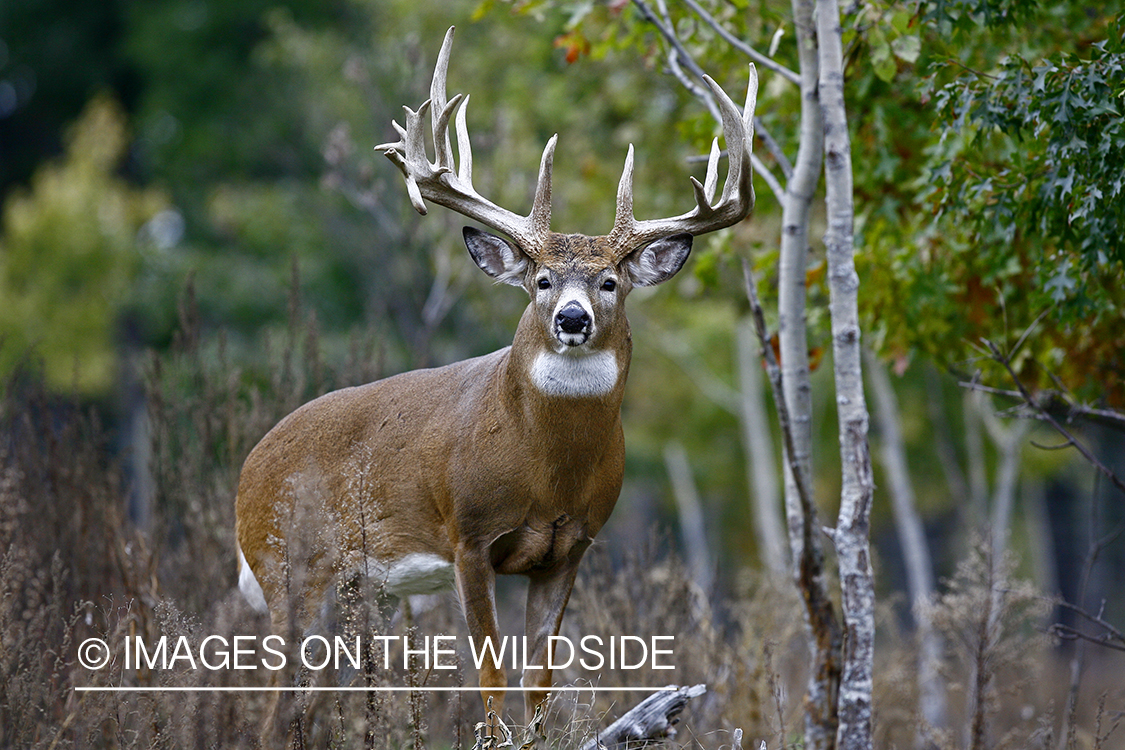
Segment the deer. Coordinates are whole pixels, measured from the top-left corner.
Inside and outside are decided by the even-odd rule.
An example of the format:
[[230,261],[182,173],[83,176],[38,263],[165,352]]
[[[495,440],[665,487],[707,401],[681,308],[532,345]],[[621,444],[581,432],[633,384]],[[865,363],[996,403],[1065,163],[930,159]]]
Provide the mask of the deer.
[[[454,30],[449,28],[437,59],[428,100],[415,111],[405,106],[405,126],[392,122],[400,140],[376,146],[402,172],[413,209],[426,216],[428,200],[497,231],[499,235],[465,226],[462,237],[473,262],[496,282],[523,288],[530,298],[508,348],[432,369],[416,370],[320,396],[284,418],[252,449],[241,470],[235,505],[239,588],[254,607],[270,614],[275,632],[285,627],[294,596],[303,603],[305,616],[329,596],[333,581],[360,574],[376,578],[391,599],[455,587],[471,639],[498,642],[495,577],[520,574],[528,579],[525,622],[527,659],[521,682],[527,723],[548,697],[553,682],[546,651],[560,627],[583,555],[609,518],[622,489],[625,449],[620,413],[633,345],[624,306],[631,289],[665,283],[686,264],[694,236],[732,226],[748,216],[754,204],[751,157],[757,77],[752,64],[745,106],[741,111],[711,77],[704,80],[720,106],[729,169],[722,193],[714,205],[721,151],[714,139],[703,184],[691,177],[696,206],[673,218],[637,220],[633,212],[633,145],[629,146],[616,197],[616,217],[608,235],[561,234],[550,231],[552,166],[557,133],[543,150],[530,214],[525,217],[491,203],[473,188],[471,150],[466,122],[467,94],[447,98],[446,81]],[[297,526],[331,523],[331,562],[314,570],[313,557],[292,548]],[[501,716],[508,683],[505,669],[485,658],[477,676],[484,706]],[[321,499],[316,513],[298,514],[299,496],[311,493]],[[427,154],[424,119],[430,113],[434,161]],[[458,157],[455,161],[448,127],[454,114]]]

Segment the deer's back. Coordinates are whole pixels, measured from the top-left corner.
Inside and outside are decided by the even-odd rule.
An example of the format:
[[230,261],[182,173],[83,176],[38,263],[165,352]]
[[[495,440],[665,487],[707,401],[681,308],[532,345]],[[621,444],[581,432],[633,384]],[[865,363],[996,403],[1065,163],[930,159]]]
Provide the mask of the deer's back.
[[[480,421],[481,397],[506,349],[444,367],[408,372],[368,384],[332,392],[303,405],[276,425],[250,453],[241,472],[236,506],[238,543],[254,569],[265,559],[293,558],[293,544],[304,545],[306,558],[315,558],[330,549],[342,556],[330,566],[335,569],[358,566],[365,558],[382,559],[421,553],[452,559],[452,548],[443,521],[449,510],[448,462],[462,435]],[[315,539],[295,539],[303,529],[314,529]],[[284,555],[275,547],[288,546]]]

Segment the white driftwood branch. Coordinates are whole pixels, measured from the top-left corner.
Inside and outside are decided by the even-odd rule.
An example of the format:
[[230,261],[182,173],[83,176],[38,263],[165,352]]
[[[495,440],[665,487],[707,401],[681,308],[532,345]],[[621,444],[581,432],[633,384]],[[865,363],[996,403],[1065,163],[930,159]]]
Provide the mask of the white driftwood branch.
[[625,743],[637,743],[673,737],[678,717],[689,700],[706,693],[706,685],[698,684],[693,686],[657,692],[647,698],[582,746],[581,750],[612,750],[615,746]]

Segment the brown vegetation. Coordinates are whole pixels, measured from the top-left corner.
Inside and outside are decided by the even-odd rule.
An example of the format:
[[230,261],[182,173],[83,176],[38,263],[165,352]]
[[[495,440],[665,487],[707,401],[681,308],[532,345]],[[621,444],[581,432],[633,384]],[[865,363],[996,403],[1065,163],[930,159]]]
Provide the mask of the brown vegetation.
[[[232,499],[240,463],[252,444],[283,414],[315,393],[376,377],[377,348],[357,341],[351,357],[335,369],[322,361],[314,325],[292,324],[282,341],[269,344],[268,376],[234,364],[222,347],[204,352],[194,334],[189,294],[179,347],[145,366],[145,428],[110,429],[96,413],[48,395],[33,378],[17,378],[5,386],[0,416],[0,747],[255,747],[265,692],[78,692],[76,687],[260,687],[269,683],[264,670],[125,669],[125,636],[198,642],[209,636],[266,635],[268,623],[243,601],[235,586]],[[674,744],[730,748],[739,727],[753,747],[798,747],[807,645],[792,585],[747,570],[718,598],[701,591],[661,537],[594,547],[584,564],[562,631],[575,641],[586,635],[674,635],[674,670],[561,671],[555,685],[633,686],[706,683],[709,692],[688,704]],[[944,668],[957,731],[929,732],[935,747],[1057,747],[1066,681],[1054,645],[1042,634],[1044,610],[1028,587],[1008,580],[1010,569],[979,556],[965,563],[935,606],[934,618],[949,643]],[[479,710],[475,693],[322,693],[295,698],[304,747],[471,747]],[[918,721],[912,638],[884,606],[875,677],[876,742],[881,747],[910,747]],[[577,747],[645,696],[636,692],[556,694],[547,723],[549,747]],[[1078,747],[1111,748],[1123,690],[1107,666],[1086,677],[1076,715]],[[465,627],[452,595],[415,600],[390,623],[394,633],[462,635]],[[416,686],[473,684],[468,654],[460,654],[461,668],[439,676],[415,662],[409,669],[370,669],[382,656],[368,652],[368,671],[354,684]],[[113,651],[109,666],[93,672],[78,664],[78,646],[91,636],[103,639]],[[507,586],[500,606],[507,633],[519,633],[516,593]],[[147,456],[148,472],[137,470],[136,455]]]

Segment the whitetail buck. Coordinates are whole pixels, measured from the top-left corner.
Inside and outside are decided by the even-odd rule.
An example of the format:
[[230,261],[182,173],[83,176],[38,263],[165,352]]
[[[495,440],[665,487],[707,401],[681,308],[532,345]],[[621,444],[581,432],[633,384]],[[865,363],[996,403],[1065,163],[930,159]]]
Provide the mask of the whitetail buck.
[[[612,512],[622,484],[624,449],[620,410],[631,354],[631,336],[623,305],[632,287],[663,283],[683,266],[695,235],[734,225],[748,215],[753,205],[750,154],[757,83],[753,65],[744,112],[708,77],[707,83],[720,104],[729,159],[728,176],[718,204],[713,206],[720,153],[715,139],[704,184],[692,178],[697,206],[675,218],[639,221],[633,217],[631,145],[618,191],[616,219],[607,237],[550,232],[552,158],[556,137],[544,149],[532,211],[523,218],[477,195],[471,183],[471,155],[462,96],[446,99],[446,75],[453,32],[450,28],[438,58],[429,101],[407,115],[399,142],[377,146],[404,173],[410,201],[424,215],[428,199],[501,232],[507,239],[470,228],[463,230],[469,253],[483,271],[498,281],[524,288],[532,299],[519,323],[511,346],[484,356],[330,393],[301,407],[274,427],[251,452],[242,470],[236,504],[240,587],[260,609],[272,611],[275,629],[287,624],[292,601],[303,601],[306,615],[330,594],[335,579],[362,573],[375,577],[391,597],[427,592],[454,582],[473,642],[498,641],[494,588],[496,574],[520,574],[530,578],[526,607],[527,665],[522,681],[528,721],[552,685],[546,658],[549,636],[557,635],[581,557]],[[487,662],[478,675],[482,696],[499,710],[507,683],[505,671]],[[313,523],[331,525],[329,550],[296,552],[292,538]],[[436,161],[428,161],[423,119],[430,110]],[[455,111],[459,162],[456,173],[448,129]],[[298,499],[311,494],[319,499],[313,515],[300,515]],[[331,560],[315,573],[312,557]]]

